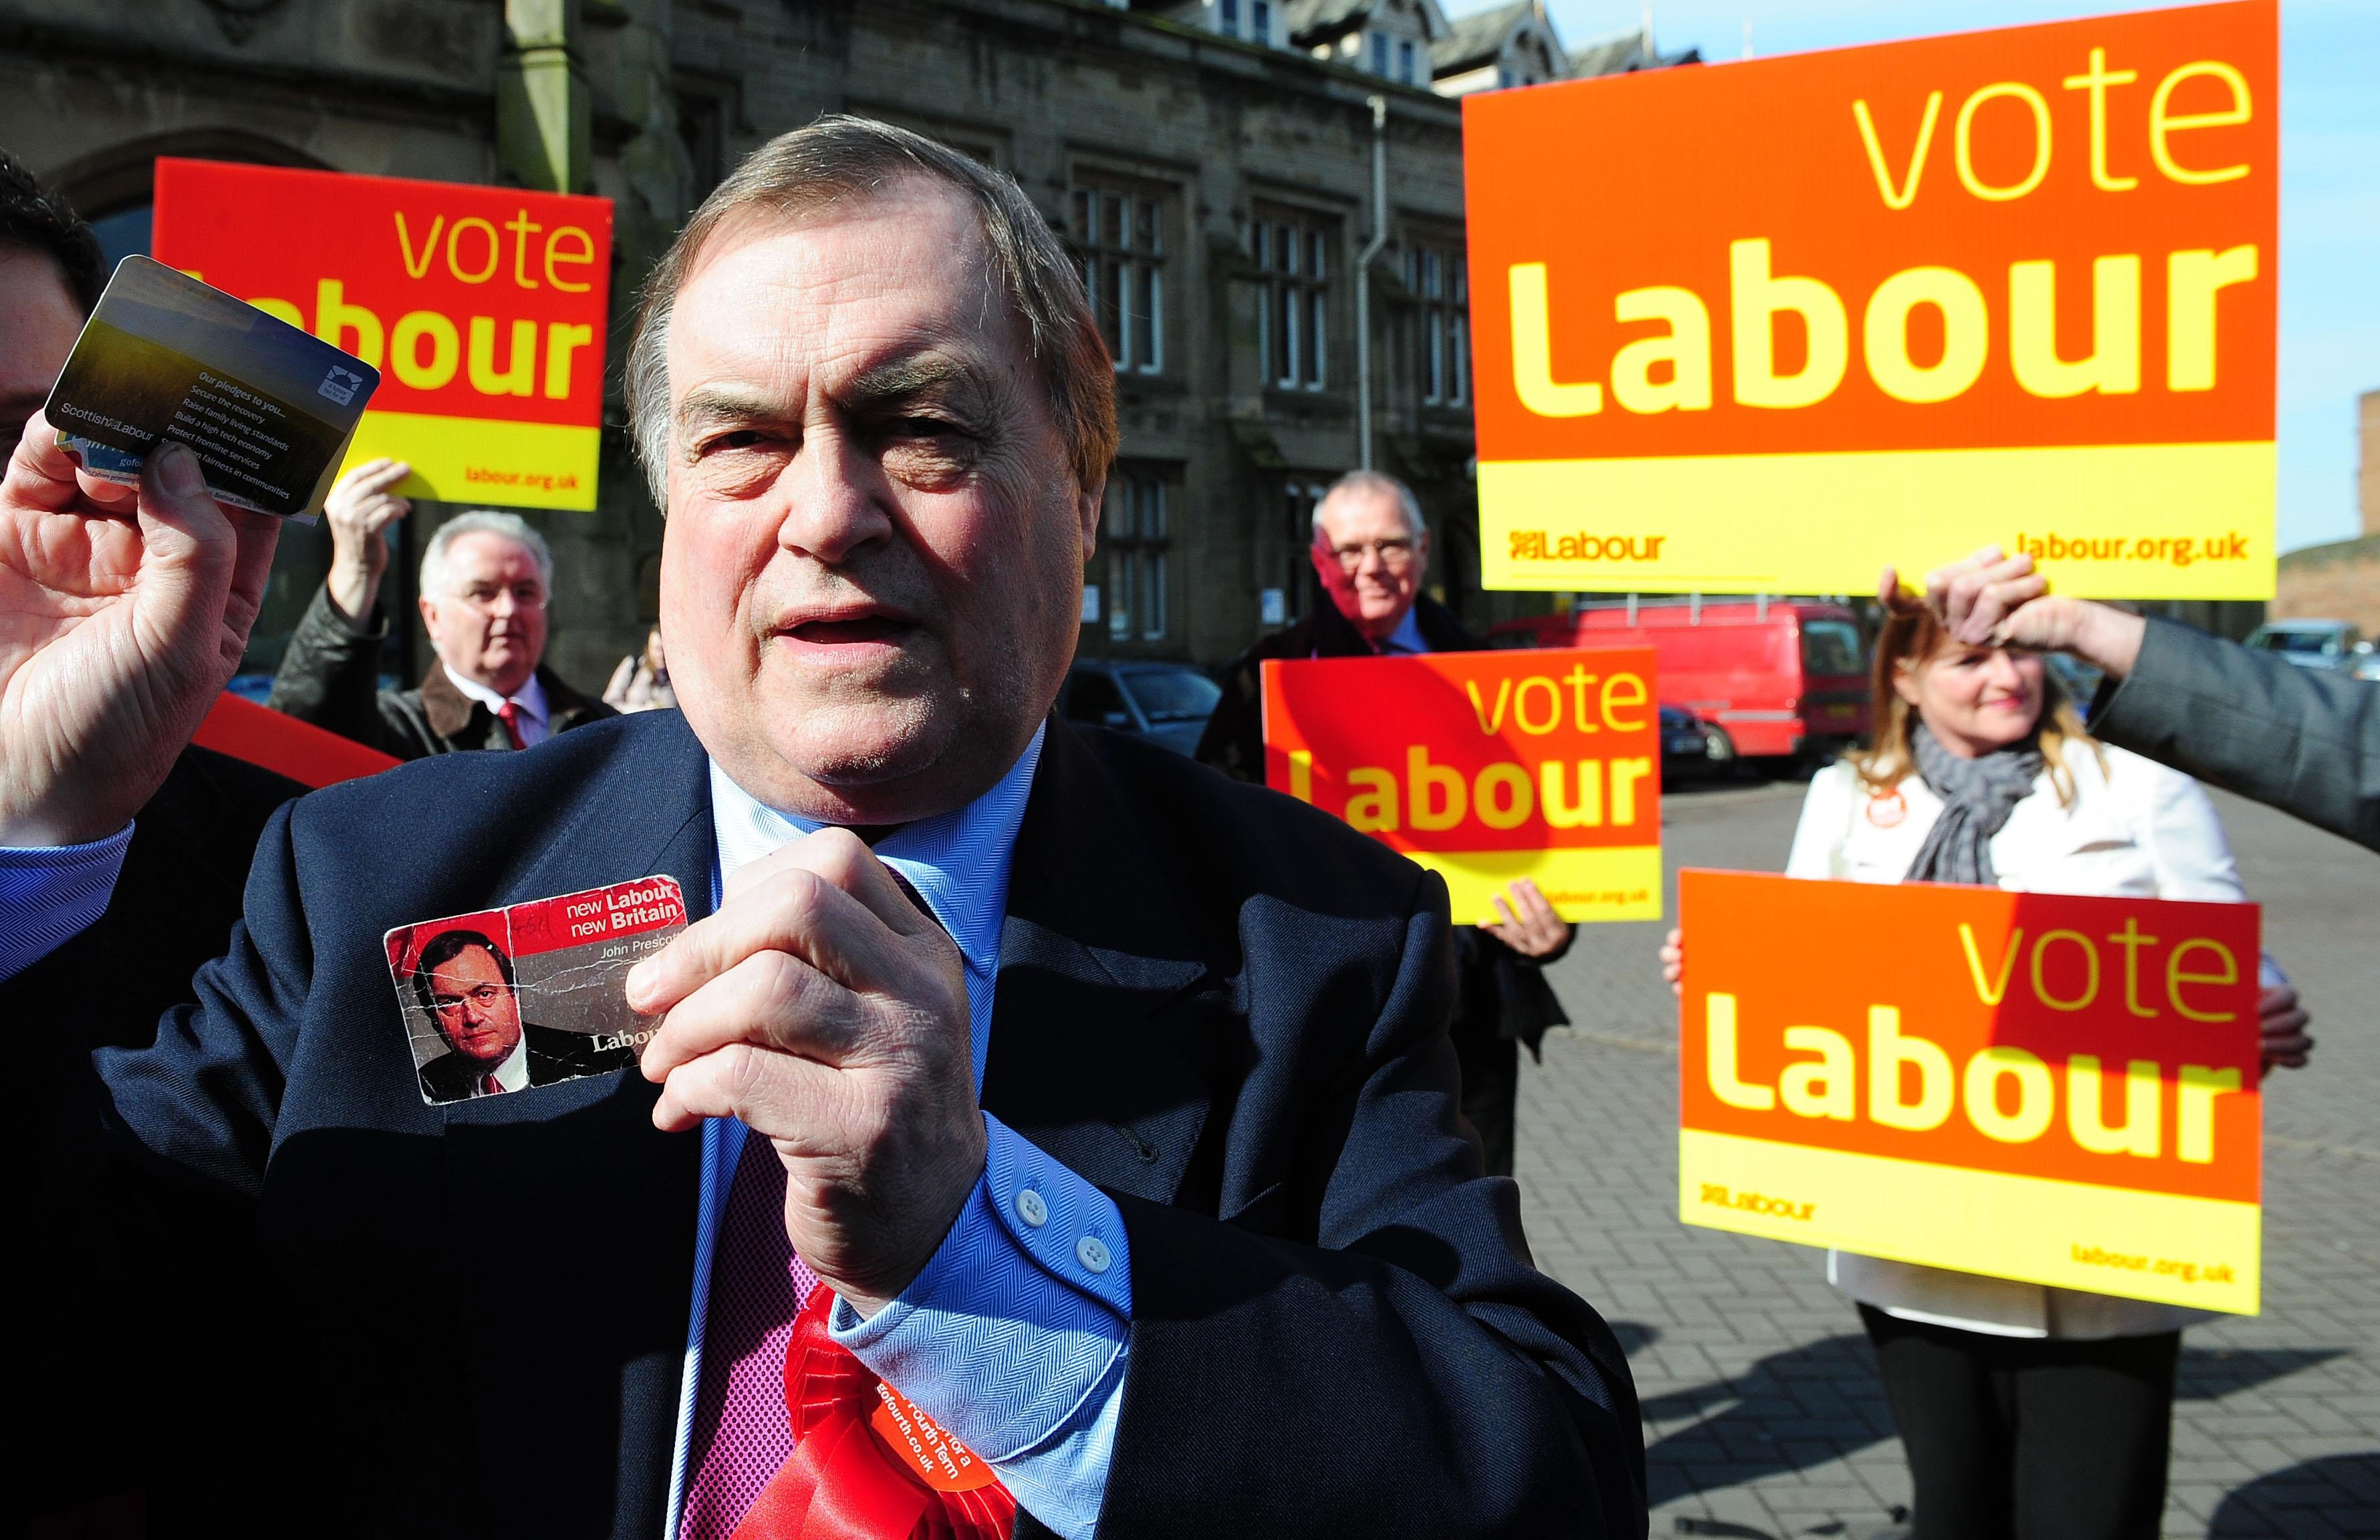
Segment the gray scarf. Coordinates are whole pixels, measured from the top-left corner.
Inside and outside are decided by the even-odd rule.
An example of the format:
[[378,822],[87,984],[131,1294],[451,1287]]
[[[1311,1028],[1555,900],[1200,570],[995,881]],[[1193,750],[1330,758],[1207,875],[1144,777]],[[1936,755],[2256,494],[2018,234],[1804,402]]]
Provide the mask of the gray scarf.
[[1977,758],[1960,758],[1943,747],[1921,721],[1912,724],[1910,742],[1922,781],[1947,804],[1902,880],[1995,886],[1998,879],[1988,849],[1990,840],[2004,827],[2016,804],[2031,793],[2045,766],[2045,758],[2032,738]]

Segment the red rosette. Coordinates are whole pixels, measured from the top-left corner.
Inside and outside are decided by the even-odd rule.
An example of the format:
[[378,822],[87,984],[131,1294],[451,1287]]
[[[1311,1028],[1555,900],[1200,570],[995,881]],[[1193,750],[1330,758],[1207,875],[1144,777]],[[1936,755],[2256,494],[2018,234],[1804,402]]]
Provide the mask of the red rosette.
[[796,1448],[738,1524],[732,1540],[1010,1540],[1017,1505],[989,1467],[832,1340],[827,1328],[833,1294],[822,1284],[814,1290],[795,1321],[787,1352],[783,1386]]

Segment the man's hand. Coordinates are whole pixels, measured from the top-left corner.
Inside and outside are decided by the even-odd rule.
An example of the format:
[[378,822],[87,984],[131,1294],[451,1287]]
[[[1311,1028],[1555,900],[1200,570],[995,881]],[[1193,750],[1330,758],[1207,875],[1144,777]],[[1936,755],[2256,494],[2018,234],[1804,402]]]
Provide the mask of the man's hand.
[[151,455],[137,491],[80,473],[40,413],[28,423],[0,485],[0,845],[41,847],[80,843],[115,833],[153,794],[236,670],[261,605],[280,527],[277,518],[223,510],[205,489],[197,457],[182,444],[165,443]]
[[1658,952],[1663,976],[1676,997],[1682,998],[1682,929],[1673,928],[1667,934]]
[[871,1315],[908,1285],[938,1248],[985,1167],[986,1135],[973,1085],[970,1018],[962,957],[945,932],[906,897],[885,867],[848,831],[828,828],[735,873],[721,907],[629,973],[628,1001],[638,1012],[667,1014],[642,1054],[643,1073],[665,1086],[652,1116],[662,1129],[684,1130],[706,1117],[735,1116],[772,1143],[788,1173],[784,1220],[794,1247],[819,1276],[863,1315]]
[[2282,984],[2265,988],[2260,995],[2259,1018],[2263,1071],[2267,1073],[2276,1067],[2302,1068],[2307,1063],[2316,1040],[2305,1031],[2311,1021],[2293,988]]
[[1524,878],[1508,884],[1511,903],[1500,894],[1490,899],[1500,920],[1480,927],[1523,956],[1532,958],[1544,957],[1558,950],[1569,937],[1569,926],[1560,918],[1533,880]]
[[1895,568],[1883,569],[1878,600],[1889,613],[1904,614],[1930,607],[1959,644],[1973,647],[2010,646],[2072,654],[2121,680],[2136,661],[2145,627],[2144,620],[2106,605],[2052,594],[2029,556],[2006,557],[1998,547],[1986,547],[1961,562],[1929,574],[1923,600],[1902,589]]
[[410,464],[382,457],[358,465],[337,479],[327,499],[324,511],[333,534],[334,551],[327,584],[330,599],[348,620],[360,627],[370,616],[389,556],[383,532],[410,511],[411,503],[392,491],[410,474]]

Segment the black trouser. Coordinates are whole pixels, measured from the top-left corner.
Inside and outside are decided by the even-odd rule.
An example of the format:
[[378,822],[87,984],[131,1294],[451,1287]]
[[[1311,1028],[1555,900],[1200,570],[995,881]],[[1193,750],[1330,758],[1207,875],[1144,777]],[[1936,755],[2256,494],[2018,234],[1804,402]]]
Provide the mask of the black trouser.
[[1914,1540],[2155,1540],[2164,1505],[2179,1332],[2089,1340],[2006,1338],[1900,1319],[1863,1304],[1861,1315],[1873,1344],[1915,1485]]
[[1461,1110],[1481,1138],[1488,1174],[1510,1177],[1513,1174],[1518,1043],[1496,1032],[1492,1025],[1474,1030],[1470,1022],[1457,1021],[1451,1035],[1458,1056],[1462,1084]]

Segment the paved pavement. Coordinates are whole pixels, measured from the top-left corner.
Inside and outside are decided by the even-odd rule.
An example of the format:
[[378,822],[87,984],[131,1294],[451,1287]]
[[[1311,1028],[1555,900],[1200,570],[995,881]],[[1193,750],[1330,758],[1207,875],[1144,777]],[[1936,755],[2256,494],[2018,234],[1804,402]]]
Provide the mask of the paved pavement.
[[[1676,1013],[1654,960],[1660,925],[1592,926],[1551,976],[1579,1025],[1548,1039],[1543,1066],[1523,1068],[1518,1165],[1537,1262],[1597,1304],[1627,1343],[1644,1402],[1655,1534],[1730,1533],[1712,1522],[1776,1535],[1873,1534],[1909,1498],[1908,1475],[1852,1306],[1825,1283],[1821,1252],[1680,1225],[1675,1217]],[[2221,806],[2250,893],[2265,904],[2267,946],[2289,971],[2316,1018],[2313,1069],[2278,1077],[2266,1097],[2264,1315],[2191,1329],[2184,1341],[2166,1534],[2171,1536],[2380,1537],[2380,857],[2228,796]],[[1788,847],[1803,788],[1779,783],[1683,793],[1670,799],[1664,842],[1670,874],[1682,865],[1779,869]]]

